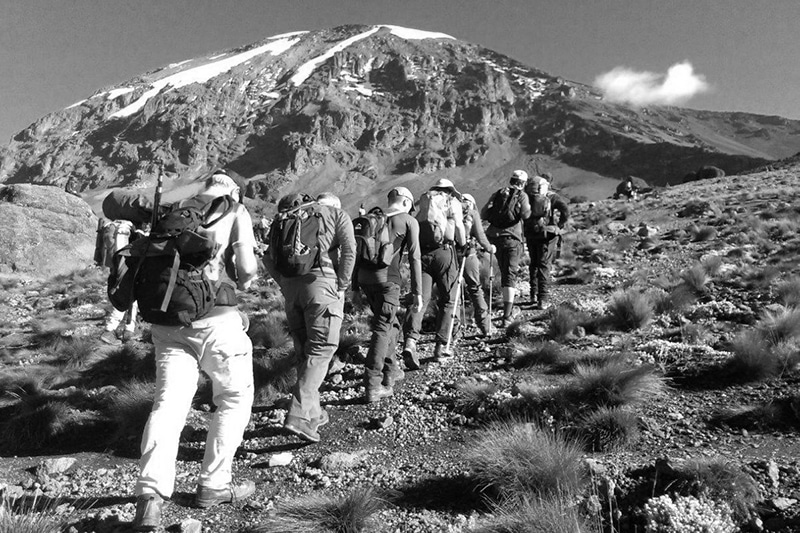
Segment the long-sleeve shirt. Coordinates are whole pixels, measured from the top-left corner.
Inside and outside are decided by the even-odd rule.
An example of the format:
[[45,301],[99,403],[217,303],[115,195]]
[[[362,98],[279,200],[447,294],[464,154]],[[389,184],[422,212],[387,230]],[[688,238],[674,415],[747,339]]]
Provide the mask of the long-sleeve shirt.
[[[318,246],[321,251],[319,268],[315,268],[307,275],[312,276],[335,277],[337,281],[337,287],[340,292],[347,289],[350,283],[355,263],[356,247],[353,225],[349,215],[340,209],[330,206],[318,205],[321,216]],[[282,276],[277,270],[270,254],[265,254],[264,264],[268,272],[279,284],[282,280]]]
[[488,250],[491,246],[484,230],[482,221],[477,207],[473,207],[470,212],[465,218],[464,223],[465,229],[469,238],[474,238],[478,245],[485,250]]
[[358,269],[358,283],[363,284],[373,284],[391,282],[401,285],[401,279],[400,266],[404,251],[407,251],[411,277],[411,290],[413,294],[421,294],[421,280],[422,276],[420,247],[419,242],[419,224],[415,218],[405,213],[399,213],[392,215],[390,211],[387,223],[389,237],[393,244],[393,255],[391,263],[388,267],[376,270],[364,268]]
[[[498,228],[490,224],[486,234],[490,240],[506,237],[512,237],[522,242],[523,238],[522,221],[530,217],[531,213],[531,208],[528,196],[524,191],[520,191],[517,208],[519,215],[518,221],[513,225],[507,228]],[[481,215],[485,220],[489,211],[492,207],[502,189],[494,193],[490,199],[481,211]]]
[[[544,221],[544,232],[540,238],[548,240],[562,233],[562,231],[569,217],[569,209],[568,204],[563,197],[550,191],[547,195],[550,201],[550,210]],[[534,230],[536,223],[533,218],[529,218],[525,223],[523,228],[527,239],[536,239],[539,237]]]

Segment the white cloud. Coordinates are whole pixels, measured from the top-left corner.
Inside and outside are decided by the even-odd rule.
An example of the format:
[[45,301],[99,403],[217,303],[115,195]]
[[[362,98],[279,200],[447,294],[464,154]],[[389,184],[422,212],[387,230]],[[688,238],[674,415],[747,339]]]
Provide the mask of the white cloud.
[[709,90],[709,85],[703,75],[695,73],[692,65],[687,61],[672,65],[664,75],[646,71],[640,72],[624,67],[617,67],[608,72],[597,77],[593,83],[603,91],[605,99],[612,102],[639,105],[661,104],[668,105],[684,103],[696,95]]

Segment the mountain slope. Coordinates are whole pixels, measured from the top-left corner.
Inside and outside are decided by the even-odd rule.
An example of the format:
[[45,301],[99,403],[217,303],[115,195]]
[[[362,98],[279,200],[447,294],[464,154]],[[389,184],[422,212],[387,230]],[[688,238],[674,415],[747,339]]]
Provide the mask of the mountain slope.
[[605,103],[592,88],[562,80],[487,49],[440,34],[395,27],[353,25],[318,31],[286,33],[242,48],[176,63],[103,90],[59,112],[51,113],[16,135],[0,155],[0,182],[54,184],[92,199],[109,187],[121,185],[147,187],[163,172],[170,188],[189,183],[214,166],[228,165],[251,180],[249,196],[272,201],[289,190],[316,192],[332,190],[344,197],[347,207],[377,200],[399,182],[418,193],[443,174],[483,199],[515,168],[554,172],[568,193],[605,197],[622,175],[637,174],[656,184],[676,183],[703,164],[717,165],[732,174],[800,151],[800,121],[735,113],[714,113],[675,108],[632,109]]

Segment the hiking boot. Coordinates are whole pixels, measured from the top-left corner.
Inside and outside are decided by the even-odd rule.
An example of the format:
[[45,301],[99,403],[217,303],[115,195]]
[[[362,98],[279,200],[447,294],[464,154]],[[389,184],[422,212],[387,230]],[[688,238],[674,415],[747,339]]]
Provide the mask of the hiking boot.
[[388,373],[385,373],[382,382],[383,386],[388,386],[390,387],[399,382],[404,380],[405,374],[403,370],[398,367],[395,367],[388,371]]
[[335,374],[341,373],[344,370],[345,364],[338,356],[334,355],[330,363],[328,373],[329,376]]
[[520,310],[518,308],[514,307],[513,303],[504,303],[504,312],[501,324],[501,326],[504,330],[506,328],[518,318],[520,314]]
[[121,345],[122,343],[114,331],[105,331],[100,337],[101,341],[107,344],[116,346],[117,345]]
[[328,424],[329,420],[329,416],[326,410],[322,409],[319,417],[312,418],[312,424],[315,428],[317,430],[324,425]]
[[410,338],[405,341],[402,355],[406,368],[410,370],[418,370],[420,367],[420,362],[417,353],[417,340]]
[[121,334],[120,339],[123,343],[127,342],[134,339],[136,331],[135,330],[124,329]]
[[535,309],[540,310],[547,310],[550,306],[550,304],[545,297],[540,297],[537,304],[536,303]]
[[161,520],[161,513],[163,505],[163,499],[159,494],[151,493],[137,496],[135,516],[132,525],[133,531],[155,531],[159,528]]
[[379,388],[375,389],[371,388],[367,388],[365,391],[365,403],[373,403],[392,396],[394,392],[393,387],[381,385]]
[[452,348],[447,348],[445,344],[437,343],[434,350],[434,359],[440,361],[450,359],[453,355]]
[[297,436],[301,439],[307,442],[316,443],[320,441],[320,436],[316,430],[320,424],[305,420],[293,415],[287,415],[286,419],[283,426],[285,430]]
[[236,484],[231,483],[226,487],[222,489],[212,489],[199,485],[197,489],[195,500],[196,507],[205,508],[224,503],[236,503],[248,498],[254,494],[256,489],[255,483],[251,480],[245,480]]

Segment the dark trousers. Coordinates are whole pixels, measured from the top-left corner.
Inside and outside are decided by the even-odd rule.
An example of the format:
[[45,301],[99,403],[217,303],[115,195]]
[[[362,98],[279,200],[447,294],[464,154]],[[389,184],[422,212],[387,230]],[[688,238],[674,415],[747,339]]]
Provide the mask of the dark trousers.
[[497,248],[496,256],[501,274],[501,283],[502,287],[515,287],[519,268],[519,264],[522,253],[522,242],[513,237],[507,236],[503,236],[490,240]]
[[423,316],[431,297],[432,287],[435,282],[438,292],[438,309],[436,319],[436,344],[446,344],[448,332],[452,319],[452,315],[457,287],[458,268],[457,255],[454,247],[448,246],[423,254],[421,258],[422,268],[422,277],[421,284],[423,303],[422,309],[416,313],[409,309],[405,319],[403,329],[405,338],[417,340],[420,335]]
[[396,347],[401,327],[397,314],[400,303],[400,286],[391,282],[373,284],[361,284],[361,289],[368,301],[373,314],[371,323],[372,334],[366,358],[365,383],[365,388],[375,390],[379,388],[382,382],[391,383],[393,372],[397,373],[400,369],[396,355]]
[[482,261],[481,255],[475,250],[471,250],[469,254],[464,259],[465,263],[464,268],[463,277],[467,293],[471,301],[473,308],[475,321],[478,326],[484,329],[488,329],[489,324],[488,307],[485,299],[480,277],[480,270]]
[[550,282],[550,267],[556,255],[557,243],[557,239],[546,240],[530,238],[526,240],[530,256],[529,274],[530,276],[530,289],[531,299],[536,297],[541,301],[545,300],[548,295],[548,286]]

